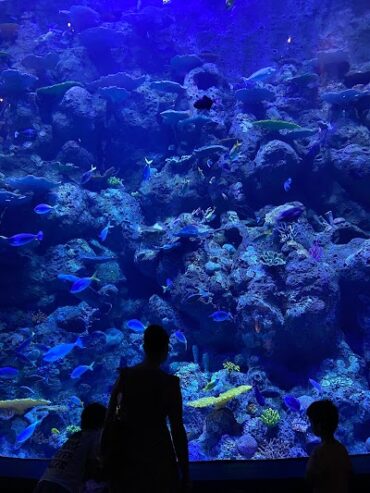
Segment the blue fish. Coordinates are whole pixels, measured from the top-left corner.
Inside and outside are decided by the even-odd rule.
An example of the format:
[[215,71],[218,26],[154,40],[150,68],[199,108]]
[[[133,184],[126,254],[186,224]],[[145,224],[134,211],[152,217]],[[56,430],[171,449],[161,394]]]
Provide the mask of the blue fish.
[[16,438],[16,445],[20,446],[21,445],[31,438],[37,426],[41,423],[42,419],[39,420],[37,419],[33,422],[22,431]]
[[260,82],[265,81],[269,79],[276,73],[276,68],[270,66],[260,69],[252,74],[247,78],[243,78],[243,79],[246,83],[251,82]]
[[79,398],[78,396],[74,395],[69,398],[69,403],[79,407],[83,407],[83,403]]
[[148,160],[146,157],[145,159],[145,165],[143,173],[143,179],[144,181],[148,181],[151,178],[152,174],[152,170],[151,165],[153,162],[153,160]]
[[295,412],[299,412],[301,408],[301,405],[298,399],[291,395],[286,395],[283,400],[284,400],[285,405],[291,410]]
[[15,368],[11,367],[3,367],[1,368],[0,369],[0,379],[11,379],[16,378],[19,374],[19,370]]
[[144,332],[146,328],[145,326],[140,320],[136,319],[131,319],[125,323],[125,326],[131,330],[137,333],[142,333]]
[[163,293],[165,293],[170,290],[172,289],[173,285],[173,281],[169,278],[167,278],[165,284],[166,285],[162,285]]
[[78,258],[85,263],[96,264],[101,263],[105,263],[110,262],[117,259],[119,257],[114,256],[104,255],[82,255]]
[[293,179],[289,177],[284,183],[284,188],[285,192],[289,192],[291,188]]
[[33,335],[31,335],[23,340],[15,350],[15,352],[16,354],[21,353],[26,350],[31,343],[33,338]]
[[40,203],[42,204],[39,204],[33,209],[36,214],[40,215],[44,215],[48,214],[54,210],[54,207],[48,204]]
[[314,388],[320,393],[324,392],[323,391],[322,387],[318,382],[311,378],[308,378],[309,382],[313,387]]
[[253,388],[254,390],[254,394],[257,402],[260,406],[264,406],[266,403],[266,401],[264,397],[255,384]]
[[182,344],[184,344],[185,348],[185,351],[187,351],[187,347],[188,343],[185,334],[181,331],[176,331],[174,334],[177,340]]
[[80,365],[74,369],[71,373],[71,378],[74,379],[80,378],[86,371],[92,371],[94,366],[95,362],[94,362],[89,365]]
[[60,273],[62,274],[58,274],[57,278],[60,280],[74,283],[80,279],[79,277],[71,274],[66,274]]
[[34,241],[42,241],[44,236],[42,231],[40,231],[36,234],[27,233],[23,233],[17,234],[8,238],[6,238],[10,246],[16,247],[20,247],[28,244]]
[[74,347],[85,348],[81,339],[77,337],[77,340],[73,343],[62,343],[55,346],[47,351],[43,356],[43,360],[50,363],[57,361],[64,358],[66,356],[72,351]]
[[151,178],[152,172],[150,165],[145,165],[143,173],[143,179],[144,181],[148,181]]
[[84,173],[83,174],[80,181],[80,184],[83,185],[89,182],[93,176],[97,168],[96,167],[92,165],[91,168],[91,169]]
[[106,240],[110,229],[112,228],[110,221],[108,223],[99,234],[99,238],[103,243]]
[[198,237],[200,234],[198,227],[194,225],[187,225],[180,229],[178,232],[174,233],[174,237],[175,236],[183,238],[191,238]]
[[37,132],[36,130],[32,128],[22,130],[14,132],[14,138],[17,139],[21,136],[23,136],[27,138],[33,138],[37,136]]
[[26,390],[32,394],[35,394],[35,391],[31,388],[28,386],[20,386],[19,388],[23,390]]
[[211,318],[216,322],[221,322],[233,320],[233,318],[232,313],[220,310],[213,312],[210,316],[209,314],[209,318]]
[[159,247],[157,247],[158,249],[165,250],[171,250],[176,248],[180,246],[180,242],[176,241],[177,242],[170,243],[166,243]]
[[90,287],[91,283],[94,281],[99,281],[99,279],[94,275],[90,277],[77,278],[79,279],[72,283],[72,285],[70,291],[70,293],[75,294],[79,293],[85,290]]

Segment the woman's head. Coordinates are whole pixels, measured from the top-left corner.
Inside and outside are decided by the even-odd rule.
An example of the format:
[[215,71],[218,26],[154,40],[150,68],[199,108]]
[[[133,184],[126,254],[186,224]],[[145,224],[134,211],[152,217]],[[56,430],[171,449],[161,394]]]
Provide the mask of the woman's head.
[[106,414],[106,407],[99,403],[92,403],[87,405],[83,410],[81,416],[81,429],[85,431],[88,430],[97,430],[103,427],[104,422]]
[[158,325],[153,325],[148,326],[144,334],[144,349],[147,359],[155,363],[159,364],[165,361],[168,355],[169,345],[169,337],[167,333],[164,328]]

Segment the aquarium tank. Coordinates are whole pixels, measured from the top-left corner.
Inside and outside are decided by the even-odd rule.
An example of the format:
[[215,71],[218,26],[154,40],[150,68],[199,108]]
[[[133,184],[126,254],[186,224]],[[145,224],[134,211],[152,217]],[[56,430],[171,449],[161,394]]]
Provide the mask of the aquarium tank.
[[370,3],[366,0],[0,0],[0,456],[47,459],[79,426],[82,406],[93,401],[107,404],[119,368],[141,362],[143,333],[150,323],[163,325],[170,335],[170,353],[164,369],[180,378],[191,461],[281,459],[307,456],[317,442],[306,416],[306,408],[317,399],[331,399],[340,409],[338,436],[352,454],[370,454]]

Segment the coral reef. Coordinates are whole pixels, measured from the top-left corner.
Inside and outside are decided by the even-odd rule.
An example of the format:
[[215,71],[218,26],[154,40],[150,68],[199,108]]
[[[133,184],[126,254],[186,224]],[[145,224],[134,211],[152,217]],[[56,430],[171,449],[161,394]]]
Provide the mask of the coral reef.
[[[137,364],[142,359],[142,334],[149,323],[161,323],[170,334],[170,355],[165,369],[181,378],[185,407],[184,417],[192,460],[281,458],[307,455],[316,443],[304,415],[307,408],[316,398],[332,398],[345,420],[337,434],[351,453],[369,453],[370,384],[370,134],[369,5],[365,2],[312,0],[276,2],[238,1],[228,10],[224,1],[132,0],[115,9],[113,0],[64,0],[27,2],[19,0],[0,2],[0,158],[0,392],[1,454],[17,457],[49,457],[78,426],[83,404],[94,400],[106,403],[118,367]],[[18,447],[16,437],[30,422],[38,424],[34,435]],[[75,380],[70,374],[80,366],[91,369]],[[284,404],[287,395],[297,410]]]

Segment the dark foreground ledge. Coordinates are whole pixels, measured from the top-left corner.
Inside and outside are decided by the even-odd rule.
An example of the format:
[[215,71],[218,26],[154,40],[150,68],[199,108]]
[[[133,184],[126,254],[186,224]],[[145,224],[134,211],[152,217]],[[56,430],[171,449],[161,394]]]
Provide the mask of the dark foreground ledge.
[[[303,493],[307,491],[303,478],[306,463],[306,459],[286,459],[270,461],[221,461],[192,463],[191,470],[194,483],[194,493],[220,492],[227,493],[276,493],[281,491],[285,493]],[[38,479],[48,464],[46,460],[20,459],[13,459],[0,457],[0,491],[6,493],[31,493]],[[352,456],[355,477],[352,484],[351,493],[363,493],[370,492],[370,455]]]

